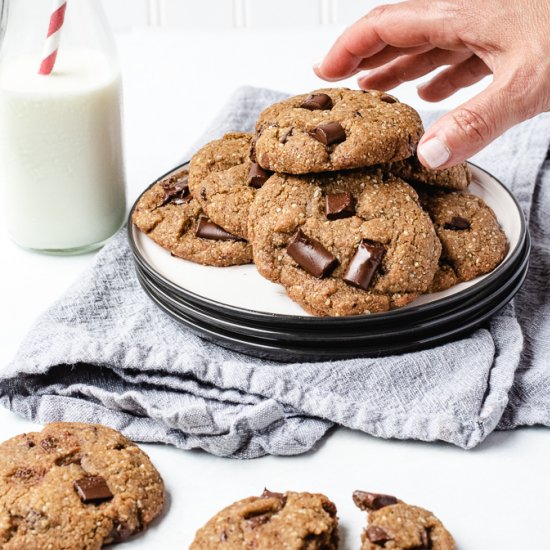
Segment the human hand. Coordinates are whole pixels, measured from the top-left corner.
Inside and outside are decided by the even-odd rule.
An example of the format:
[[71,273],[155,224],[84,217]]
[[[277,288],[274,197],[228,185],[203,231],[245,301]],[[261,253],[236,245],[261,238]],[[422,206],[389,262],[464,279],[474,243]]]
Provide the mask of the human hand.
[[371,70],[358,78],[360,88],[389,90],[404,82],[423,76],[442,66],[449,65],[429,81],[418,88],[419,96],[428,101],[439,101],[493,73],[493,80],[486,89],[434,123],[419,142],[418,155],[424,165],[431,168],[446,168],[462,162],[480,150],[513,125],[550,109],[550,0],[410,0],[396,4],[379,6],[349,28],[340,36],[323,61],[314,67],[316,74],[325,80],[334,81],[349,77],[364,70]]

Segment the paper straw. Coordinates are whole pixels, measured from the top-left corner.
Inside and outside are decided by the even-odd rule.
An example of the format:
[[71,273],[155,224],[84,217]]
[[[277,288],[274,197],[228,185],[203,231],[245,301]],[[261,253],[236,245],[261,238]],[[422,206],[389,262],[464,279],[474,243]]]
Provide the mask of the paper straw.
[[43,59],[39,71],[39,75],[48,75],[52,72],[56,62],[62,27],[64,22],[67,0],[53,0],[52,9],[47,37],[45,45]]

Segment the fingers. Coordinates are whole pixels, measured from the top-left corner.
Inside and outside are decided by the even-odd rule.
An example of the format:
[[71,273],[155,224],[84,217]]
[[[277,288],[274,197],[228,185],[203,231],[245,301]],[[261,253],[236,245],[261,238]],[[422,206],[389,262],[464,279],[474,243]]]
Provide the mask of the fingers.
[[436,48],[422,54],[409,55],[396,60],[378,69],[371,71],[358,79],[359,86],[364,89],[375,89],[388,90],[395,87],[404,82],[416,79],[429,73],[440,66],[453,64],[462,62],[470,56],[471,52],[460,52],[444,50]]
[[479,151],[512,126],[524,120],[528,117],[523,108],[519,107],[520,99],[509,91],[509,87],[495,80],[489,87],[466,103],[439,119],[424,135],[419,145],[417,153],[423,165],[433,169],[446,168],[464,161]]
[[337,40],[321,63],[314,66],[314,72],[321,78],[328,81],[340,80],[348,77],[358,72],[360,63],[366,56],[361,52],[368,51],[374,54],[384,49],[385,45],[373,29],[364,35],[362,30],[358,28],[360,22],[358,22],[344,32]]
[[402,3],[380,6],[376,8],[345,31],[337,40],[323,61],[315,67],[315,71],[318,76],[327,80],[337,80],[349,77],[357,71],[363,59],[367,59],[379,53],[387,46],[392,46],[396,48],[415,48],[433,44],[443,47],[453,42],[456,48],[459,44],[458,39],[452,34],[442,32],[444,14],[436,9],[427,10],[425,2],[421,0],[410,0]]
[[401,56],[408,56],[415,54],[422,53],[431,50],[433,46],[426,44],[421,46],[408,48],[398,48],[391,46],[385,46],[384,49],[370,57],[362,60],[359,65],[358,68],[363,70],[376,68],[386,64]]
[[442,100],[450,96],[460,89],[474,84],[492,72],[490,68],[477,56],[472,56],[464,61],[442,71],[438,74],[430,81],[422,85],[418,88],[418,92],[421,98],[425,100],[434,102]]

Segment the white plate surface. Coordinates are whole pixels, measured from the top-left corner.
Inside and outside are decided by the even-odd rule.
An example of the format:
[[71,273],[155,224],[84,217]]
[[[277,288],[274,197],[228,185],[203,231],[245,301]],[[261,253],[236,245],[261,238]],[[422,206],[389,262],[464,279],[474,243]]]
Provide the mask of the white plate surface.
[[[175,257],[151,240],[134,226],[132,226],[133,235],[137,248],[146,262],[158,273],[181,288],[205,298],[231,306],[266,313],[299,316],[307,316],[303,309],[287,297],[282,286],[270,282],[260,276],[253,265],[237,266],[221,268],[200,265]],[[480,197],[493,209],[510,244],[508,256],[517,248],[520,239],[522,215],[510,195],[496,179],[472,165],[473,180],[467,191]],[[466,283],[461,283],[445,291],[421,296],[406,307],[416,306],[441,299],[466,289],[482,281],[488,275],[484,275]]]

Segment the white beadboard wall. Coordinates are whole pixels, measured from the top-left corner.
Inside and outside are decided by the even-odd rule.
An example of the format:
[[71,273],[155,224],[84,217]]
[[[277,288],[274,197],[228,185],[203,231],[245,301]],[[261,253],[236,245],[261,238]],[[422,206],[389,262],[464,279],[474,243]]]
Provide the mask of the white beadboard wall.
[[125,31],[135,27],[154,26],[193,28],[214,28],[284,26],[289,27],[334,24],[350,24],[377,5],[384,3],[392,3],[399,0],[387,0],[383,2],[375,0],[101,0],[113,27],[117,31]]

